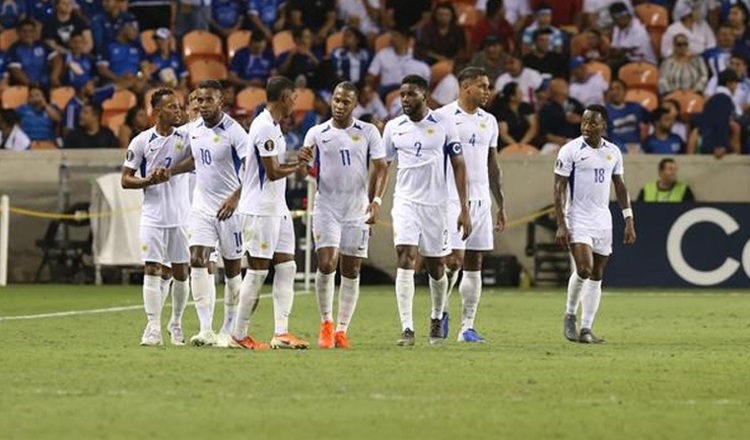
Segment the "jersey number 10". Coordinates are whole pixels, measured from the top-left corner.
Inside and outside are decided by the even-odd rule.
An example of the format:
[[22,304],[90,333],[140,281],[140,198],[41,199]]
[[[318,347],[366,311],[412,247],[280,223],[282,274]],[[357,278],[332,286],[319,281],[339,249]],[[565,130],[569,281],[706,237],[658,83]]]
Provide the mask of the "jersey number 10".
[[200,149],[200,159],[202,164],[205,165],[211,165],[212,162],[211,151],[206,149]]

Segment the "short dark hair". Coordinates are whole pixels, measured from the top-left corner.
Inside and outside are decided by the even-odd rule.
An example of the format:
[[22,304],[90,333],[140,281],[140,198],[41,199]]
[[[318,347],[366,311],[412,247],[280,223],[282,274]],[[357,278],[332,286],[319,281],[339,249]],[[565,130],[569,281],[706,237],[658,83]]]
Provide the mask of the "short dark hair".
[[45,87],[38,83],[32,83],[28,86],[28,90],[29,94],[32,90],[40,90],[45,98],[45,100],[49,101],[50,100],[50,96],[49,89]]
[[103,108],[98,104],[91,102],[84,104],[84,107],[89,107],[97,117],[99,119],[100,119],[103,113]]
[[471,66],[465,68],[460,71],[458,75],[458,79],[459,83],[463,83],[465,81],[470,80],[474,80],[482,76],[489,76],[484,68]]
[[280,100],[286,91],[294,91],[295,87],[293,82],[289,78],[282,76],[276,76],[268,79],[266,87],[267,102],[275,102]]
[[738,82],[739,78],[735,72],[729,69],[726,69],[719,73],[718,80],[718,86],[727,86],[731,82]]
[[429,91],[429,85],[426,79],[418,75],[411,74],[404,77],[401,84],[403,85],[407,84],[411,84],[416,86],[425,92]]
[[651,114],[651,120],[653,123],[657,123],[663,116],[669,114],[670,112],[669,110],[663,107],[659,107],[652,111]]
[[347,81],[344,81],[337,84],[334,89],[341,89],[348,92],[353,92],[358,98],[359,94],[359,90],[357,86],[351,82]]
[[510,100],[512,96],[516,94],[519,87],[517,83],[513,81],[510,81],[504,86],[500,92],[500,99],[507,103]]
[[160,103],[165,96],[174,94],[174,90],[164,87],[158,89],[151,95],[150,100],[150,104],[152,108],[156,108]]
[[399,34],[407,38],[411,38],[412,34],[411,30],[407,27],[403,26],[398,26],[392,31]]
[[730,57],[731,58],[735,58],[740,60],[746,64],[747,65],[748,63],[747,58],[743,52],[736,50],[732,50]]
[[622,80],[618,78],[614,79],[612,79],[610,83],[610,86],[616,83],[618,83],[623,86],[623,88],[627,90],[628,88],[627,84]]
[[608,114],[607,110],[604,106],[597,104],[592,104],[585,107],[584,112],[586,111],[590,111],[599,113],[605,122],[608,120]]
[[19,118],[15,111],[11,109],[0,109],[0,118],[6,125],[10,126],[14,126],[19,122]]
[[533,31],[532,36],[532,41],[536,41],[539,36],[546,35],[550,35],[550,37],[553,33],[552,29],[548,27],[542,27],[544,28],[539,28]]
[[309,30],[307,27],[303,26],[296,26],[291,30],[293,39],[295,42],[299,40],[302,36],[305,30]]
[[252,32],[250,40],[250,42],[260,42],[268,40],[263,32]]
[[658,165],[658,171],[663,171],[667,164],[672,163],[676,163],[674,159],[670,158],[665,158],[661,160],[660,161]]
[[203,80],[199,82],[197,89],[212,89],[221,92],[223,92],[223,87],[220,81],[212,79],[207,79],[209,80]]
[[501,0],[488,0],[486,7],[486,14],[489,18],[490,17],[494,16],[503,6],[503,1]]
[[36,27],[36,23],[33,19],[29,18],[26,18],[17,23],[17,30],[19,30],[20,31],[23,27],[28,26]]

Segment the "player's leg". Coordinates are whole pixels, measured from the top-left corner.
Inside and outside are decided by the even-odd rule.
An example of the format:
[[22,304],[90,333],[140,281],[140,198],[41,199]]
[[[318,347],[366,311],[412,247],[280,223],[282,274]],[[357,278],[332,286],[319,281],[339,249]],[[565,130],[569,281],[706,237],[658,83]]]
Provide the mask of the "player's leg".
[[579,342],[588,343],[603,343],[604,340],[596,337],[592,331],[593,325],[600,303],[602,291],[602,278],[611,253],[611,231],[603,231],[603,233],[593,239],[593,263],[591,275],[588,281],[584,287],[581,300],[582,311],[581,322],[581,331],[579,337]]
[[591,276],[593,265],[593,252],[592,247],[593,241],[590,234],[577,233],[571,234],[574,241],[570,245],[570,251],[574,261],[575,267],[569,279],[567,293],[567,298],[564,322],[564,334],[567,339],[574,342],[578,341],[577,318],[577,312],[580,301],[586,282]]
[[483,251],[467,250],[465,254],[464,263],[464,273],[459,287],[459,291],[462,301],[462,319],[461,328],[458,337],[458,341],[463,342],[484,342],[484,338],[476,332],[474,323],[482,291],[482,278],[481,273],[483,257]]
[[216,336],[212,327],[213,321],[213,317],[211,304],[210,289],[211,278],[207,269],[209,254],[213,252],[213,248],[202,245],[192,245],[190,248],[190,288],[198,317],[200,327],[199,332],[191,338],[191,344],[197,346],[213,346],[216,342]]
[[144,309],[147,319],[147,323],[142,336],[141,345],[146,346],[155,346],[162,345],[161,326],[160,317],[162,308],[161,287],[161,263],[165,258],[164,245],[165,241],[163,228],[143,226],[140,229],[140,235],[142,254],[142,258],[144,262],[144,276],[142,290]]
[[[463,264],[464,256],[465,243],[462,239],[462,232],[458,230],[456,226],[451,225],[450,242],[452,251],[450,255],[446,257],[446,271],[449,283],[442,319],[443,330],[446,338],[449,331],[449,299],[455,286],[458,281]],[[460,204],[456,202],[450,202],[448,209],[448,219],[458,218],[460,211]]]
[[172,285],[172,314],[168,326],[172,345],[185,345],[182,324],[182,317],[187,303],[189,292],[189,269],[190,255],[186,229],[179,227],[170,229],[169,243],[168,248],[168,257],[172,264],[172,274],[174,279]]
[[447,209],[443,206],[432,206],[428,207],[422,206],[417,211],[422,233],[420,238],[419,251],[424,258],[429,277],[429,287],[432,306],[430,317],[430,324],[429,343],[434,344],[442,343],[446,336],[443,330],[443,312],[449,283],[445,271],[445,257],[451,254]]
[[163,262],[161,265],[161,276],[160,287],[162,304],[162,308],[166,300],[169,295],[171,288],[173,279],[173,275],[171,266],[171,262]]
[[333,306],[335,285],[335,274],[339,259],[339,247],[341,240],[341,224],[326,210],[317,205],[313,214],[313,222],[312,226],[318,264],[315,280],[315,287],[316,297],[321,318],[321,324],[319,333],[318,346],[324,349],[334,348]]
[[420,234],[420,227],[415,205],[399,199],[394,199],[391,215],[392,217],[394,244],[397,254],[397,270],[395,282],[395,290],[402,331],[401,338],[396,341],[398,346],[413,346],[415,341],[413,317],[413,301],[415,290],[414,276],[416,264]]
[[225,347],[229,347],[231,340],[231,333],[234,328],[239,300],[240,288],[242,282],[241,269],[241,261],[243,253],[242,232],[242,222],[237,214],[224,221],[219,223],[220,233],[220,241],[219,246],[224,263],[225,274],[224,295],[224,320],[219,335],[220,346]]
[[344,227],[341,245],[341,284],[339,290],[339,305],[336,332],[334,336],[335,348],[351,349],[347,334],[359,297],[360,287],[360,272],[363,259],[367,257],[370,233],[370,226],[359,224],[352,224]]
[[219,259],[219,252],[215,249],[218,249],[218,243],[215,243],[214,251],[210,253],[207,265],[207,268],[209,276],[209,288],[210,310],[211,316],[214,316],[216,298],[217,296],[216,290],[217,280],[217,272],[218,274],[217,266]]
[[425,256],[424,259],[429,277],[429,286],[432,308],[431,306],[430,322],[429,343],[434,345],[442,342],[445,338],[443,328],[442,316],[443,312],[445,299],[447,295],[448,281],[445,271],[445,261],[444,257],[431,257]]

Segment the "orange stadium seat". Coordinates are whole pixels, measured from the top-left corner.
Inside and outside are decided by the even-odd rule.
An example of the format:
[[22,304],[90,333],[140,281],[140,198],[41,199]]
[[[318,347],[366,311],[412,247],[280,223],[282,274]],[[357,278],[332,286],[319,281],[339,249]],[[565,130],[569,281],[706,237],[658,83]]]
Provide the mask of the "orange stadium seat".
[[273,37],[272,42],[273,52],[276,57],[283,53],[293,49],[296,45],[293,38],[291,31],[283,31],[276,33]]
[[50,101],[60,109],[60,110],[64,110],[68,103],[75,95],[75,88],[68,86],[52,88],[50,94]]
[[19,37],[16,29],[12,28],[13,29],[6,29],[0,32],[0,51],[7,52],[11,45],[17,41]]
[[600,74],[608,84],[611,82],[611,68],[605,63],[597,61],[591,61],[586,64],[590,72],[595,72]]
[[339,47],[343,46],[343,31],[338,32],[334,33],[329,36],[326,41],[326,54],[329,55],[333,52],[333,50]]
[[[151,29],[142,31],[140,35],[140,41],[143,48],[146,54],[150,55],[156,52],[158,48],[154,39],[153,40],[153,35],[155,31]],[[176,42],[173,36],[170,37],[172,50],[176,50]]]
[[101,108],[104,110],[103,117],[105,119],[110,117],[113,115],[121,113],[125,113],[131,108],[137,106],[137,98],[135,94],[128,90],[119,90],[110,98],[104,101]]
[[619,78],[630,88],[637,88],[644,89],[656,92],[658,88],[659,72],[657,67],[647,62],[631,62],[621,67],[619,71]]
[[3,91],[1,99],[2,101],[2,107],[5,109],[15,109],[22,105],[27,103],[28,99],[28,87],[24,86],[10,86]]
[[126,117],[127,117],[127,113],[117,113],[102,119],[102,124],[111,129],[116,136],[120,128],[124,125]]
[[642,3],[634,7],[636,14],[641,21],[648,29],[658,27],[665,29],[669,26],[669,15],[667,9],[662,6],[651,3]]
[[227,38],[227,60],[231,60],[234,56],[237,51],[249,45],[252,33],[252,31],[248,30],[238,30],[231,33]]
[[190,78],[190,82],[192,86],[196,86],[200,81],[210,79],[222,80],[227,78],[228,73],[226,64],[223,62],[211,59],[199,59],[194,61],[193,61],[187,66]]
[[441,80],[453,71],[454,65],[454,60],[444,60],[436,63],[431,67],[431,87],[435,87]]
[[499,154],[504,155],[519,154],[532,155],[539,154],[539,150],[532,145],[526,144],[510,144],[500,150]]
[[657,95],[653,92],[648,90],[640,89],[633,89],[627,91],[625,97],[625,101],[630,102],[634,102],[640,104],[645,108],[650,111],[655,110],[659,104],[659,100]]
[[246,87],[236,95],[236,104],[240,107],[247,109],[248,111],[252,111],[258,106],[266,102],[266,94],[265,90],[259,87]]
[[681,116],[686,119],[688,116],[702,112],[705,101],[705,98],[701,95],[691,91],[675,91],[665,96],[664,100],[672,99],[678,102],[681,108]]
[[186,64],[196,59],[211,59],[224,62],[224,56],[221,38],[210,32],[202,30],[194,30],[184,35],[182,40],[183,48],[183,58]]
[[454,4],[457,16],[457,20],[459,25],[467,28],[472,28],[476,25],[478,21],[478,17],[475,5],[471,4],[463,3]]

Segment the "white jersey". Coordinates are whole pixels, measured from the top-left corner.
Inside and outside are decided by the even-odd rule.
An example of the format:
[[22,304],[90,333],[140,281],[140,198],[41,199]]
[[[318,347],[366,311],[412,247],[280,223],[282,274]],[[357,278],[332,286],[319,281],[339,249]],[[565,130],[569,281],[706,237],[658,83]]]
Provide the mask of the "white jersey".
[[249,133],[244,136],[248,139],[249,155],[243,179],[243,189],[239,205],[239,210],[242,214],[265,216],[283,216],[289,213],[286,201],[286,187],[287,179],[283,178],[273,181],[269,180],[262,162],[262,157],[277,157],[279,163],[284,163],[287,147],[284,136],[278,123],[274,121],[269,111],[266,109],[254,119],[250,127]]
[[448,191],[446,181],[446,163],[449,157],[462,154],[461,144],[454,124],[449,123],[443,115],[430,111],[422,121],[414,122],[405,114],[388,122],[385,127],[383,139],[388,160],[398,159],[398,169],[394,197],[425,205],[437,206],[447,203]]
[[[142,177],[147,177],[157,167],[169,168],[177,163],[185,154],[187,143],[187,133],[180,129],[174,129],[170,136],[160,136],[153,127],[139,134],[130,142],[126,155],[124,166],[131,169],[139,170]],[[189,196],[189,185],[187,176],[181,175],[173,178],[166,182],[144,188],[144,200],[141,215],[141,225],[155,227],[177,227],[185,224],[190,205]]]
[[190,147],[195,163],[196,180],[193,200],[193,209],[207,215],[215,216],[221,206],[240,186],[239,172],[248,150],[247,136],[241,125],[224,113],[219,122],[214,127],[207,127],[201,118],[189,127]]
[[565,213],[567,224],[570,229],[603,230],[612,228],[612,221],[609,206],[612,175],[623,175],[624,171],[621,150],[614,144],[602,138],[602,146],[598,148],[592,148],[585,143],[582,136],[568,142],[560,149],[555,166],[555,174],[569,178],[568,196],[566,202]]
[[316,206],[326,207],[340,216],[339,221],[359,220],[364,217],[369,203],[368,192],[369,175],[368,171],[370,159],[385,159],[385,151],[380,134],[375,126],[355,119],[349,128],[341,129],[334,127],[330,120],[313,127],[307,132],[303,145],[313,147],[315,156],[315,162],[318,168],[317,183]]
[[[497,149],[499,127],[497,121],[493,115],[481,109],[472,114],[466,112],[459,107],[458,102],[455,101],[436,110],[436,112],[453,121],[461,143],[467,172],[468,188],[468,200],[490,200],[490,194],[488,164],[489,148]],[[458,201],[459,199],[451,164],[448,163],[447,175],[449,200]]]

